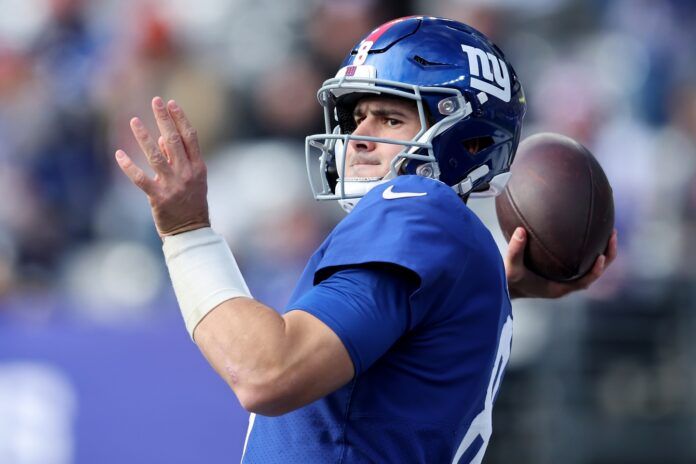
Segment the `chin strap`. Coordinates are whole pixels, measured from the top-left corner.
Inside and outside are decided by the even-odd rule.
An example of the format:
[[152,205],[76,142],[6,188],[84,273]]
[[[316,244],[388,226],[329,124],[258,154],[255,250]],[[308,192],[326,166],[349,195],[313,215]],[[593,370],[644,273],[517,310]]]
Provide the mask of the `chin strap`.
[[[360,196],[356,198],[347,198],[337,200],[342,209],[347,213],[350,213],[362,197],[368,193],[372,189],[378,185],[382,184],[396,177],[394,170],[390,169],[384,177],[345,178],[345,181],[339,178],[336,185],[336,193],[341,192],[341,187],[343,184],[345,194],[349,196]],[[404,160],[400,158],[395,166],[396,173],[401,170],[401,166]]]
[[391,177],[388,173],[385,177],[353,178],[348,178],[344,180],[340,179],[337,181],[336,190],[337,193],[341,192],[342,187],[346,196],[360,196],[355,198],[349,198],[339,199],[338,202],[341,207],[346,213],[350,213],[362,197],[366,194],[373,188],[388,181]]
[[480,192],[472,192],[471,196],[474,198],[494,197],[500,194],[505,188],[512,173],[506,172],[497,175],[493,177],[489,183],[489,186],[487,190]]
[[453,190],[460,196],[465,196],[469,194],[473,188],[474,183],[479,179],[487,174],[490,170],[488,166],[484,164],[471,171],[467,177],[459,183],[452,186]]

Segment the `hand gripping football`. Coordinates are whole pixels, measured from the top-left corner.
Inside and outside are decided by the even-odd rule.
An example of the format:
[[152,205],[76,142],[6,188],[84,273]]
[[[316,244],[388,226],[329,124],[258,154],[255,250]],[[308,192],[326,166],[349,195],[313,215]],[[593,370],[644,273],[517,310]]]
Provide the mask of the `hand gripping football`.
[[612,190],[607,178],[598,162],[586,148],[571,138],[556,133],[541,133],[529,137],[520,143],[511,171],[511,177],[505,189],[496,199],[496,212],[503,233],[508,242],[516,227],[521,226],[527,230],[528,241],[525,253],[525,265],[531,270],[548,279],[558,281],[570,281],[581,277],[589,271],[597,257],[605,251],[613,229],[614,219],[614,208]]

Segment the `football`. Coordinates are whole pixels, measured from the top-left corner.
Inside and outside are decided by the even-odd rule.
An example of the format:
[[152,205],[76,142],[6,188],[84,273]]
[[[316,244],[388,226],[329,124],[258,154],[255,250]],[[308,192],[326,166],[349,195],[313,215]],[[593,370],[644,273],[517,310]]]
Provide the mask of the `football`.
[[597,257],[605,251],[614,226],[614,207],[612,190],[604,171],[589,150],[571,138],[557,133],[540,133],[529,137],[520,143],[511,170],[511,176],[505,189],[496,199],[496,211],[499,223],[505,238],[509,241],[517,226],[526,228],[528,240],[525,252],[525,265],[534,272],[550,280],[565,282],[580,278],[590,270]]

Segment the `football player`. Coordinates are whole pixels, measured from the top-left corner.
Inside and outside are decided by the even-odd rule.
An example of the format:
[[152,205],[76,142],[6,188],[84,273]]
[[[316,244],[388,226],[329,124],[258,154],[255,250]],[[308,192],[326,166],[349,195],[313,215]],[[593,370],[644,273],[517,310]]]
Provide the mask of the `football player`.
[[512,336],[510,295],[555,297],[593,283],[615,254],[615,239],[587,277],[572,284],[554,284],[532,274],[523,266],[524,230],[518,230],[504,262],[490,233],[465,204],[468,197],[498,194],[506,183],[517,146],[526,104],[521,84],[502,52],[479,32],[466,25],[441,18],[411,17],[394,20],[375,29],[353,48],[335,77],[326,81],[317,94],[325,115],[326,133],[306,137],[306,158],[315,198],[338,200],[349,213],[334,229],[311,258],[286,309],[280,313],[253,299],[225,241],[210,228],[206,198],[206,170],[193,129],[178,104],[155,97],[152,106],[161,135],[158,143],[135,117],[130,127],[157,176],[149,178],[121,149],[115,154],[120,167],[148,196],[174,287],[188,331],[214,369],[225,379],[251,416],[243,463],[435,462],[480,463],[492,433],[492,409],[510,353]]

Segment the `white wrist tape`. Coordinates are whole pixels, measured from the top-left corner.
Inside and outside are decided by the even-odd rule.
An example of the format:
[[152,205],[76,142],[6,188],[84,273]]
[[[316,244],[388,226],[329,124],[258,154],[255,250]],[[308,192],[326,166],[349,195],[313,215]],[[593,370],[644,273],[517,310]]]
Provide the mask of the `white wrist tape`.
[[188,331],[192,339],[195,327],[211,310],[226,300],[238,297],[252,297],[234,258],[224,239],[208,227],[164,238],[163,250],[174,290]]

